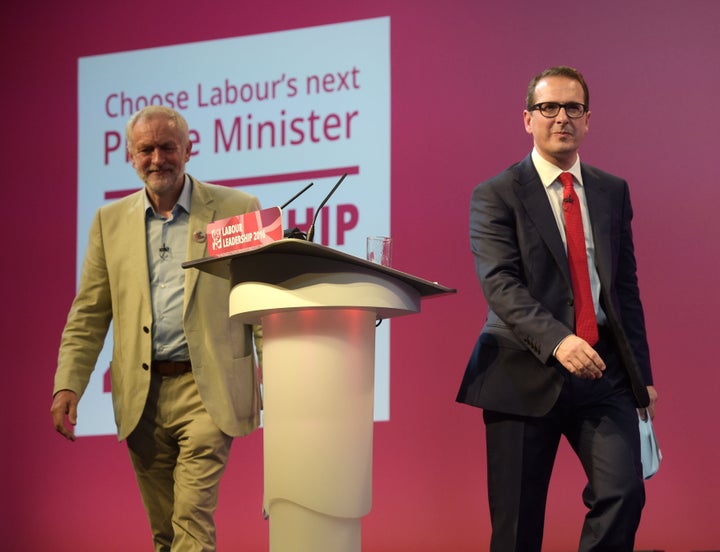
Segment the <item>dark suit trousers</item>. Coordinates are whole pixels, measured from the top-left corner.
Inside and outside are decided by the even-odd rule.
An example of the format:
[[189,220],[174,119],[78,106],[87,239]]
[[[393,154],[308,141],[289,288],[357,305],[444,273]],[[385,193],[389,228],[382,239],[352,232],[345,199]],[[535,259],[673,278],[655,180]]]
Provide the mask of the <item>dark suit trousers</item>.
[[639,449],[638,421],[633,395],[606,335],[603,331],[600,342],[595,348],[608,366],[603,377],[597,380],[580,380],[558,365],[557,369],[563,374],[564,384],[558,401],[545,417],[535,418],[485,411],[488,470],[488,489],[492,527],[491,552],[541,551],[547,492],[560,437],[564,435],[579,458],[588,479],[582,498],[588,509],[578,549],[583,552],[596,551],[631,552],[645,497]]

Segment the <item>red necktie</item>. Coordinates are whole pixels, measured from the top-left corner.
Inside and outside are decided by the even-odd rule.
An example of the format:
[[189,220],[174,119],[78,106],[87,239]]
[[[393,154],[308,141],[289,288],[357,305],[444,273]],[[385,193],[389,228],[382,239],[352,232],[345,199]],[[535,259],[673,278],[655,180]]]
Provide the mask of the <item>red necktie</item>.
[[573,175],[566,172],[561,174],[559,178],[563,185],[563,208],[569,266],[574,297],[575,319],[575,333],[591,345],[595,345],[598,340],[598,330],[591,290],[580,202],[573,188]]

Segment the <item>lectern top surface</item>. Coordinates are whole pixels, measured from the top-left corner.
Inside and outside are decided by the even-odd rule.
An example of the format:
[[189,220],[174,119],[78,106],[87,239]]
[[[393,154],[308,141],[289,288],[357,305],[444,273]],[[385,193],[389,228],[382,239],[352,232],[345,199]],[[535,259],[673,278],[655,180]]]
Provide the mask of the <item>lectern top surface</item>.
[[249,259],[261,256],[279,256],[286,255],[295,258],[299,255],[310,258],[325,259],[346,264],[349,270],[360,268],[381,273],[386,276],[396,278],[415,288],[422,296],[426,297],[456,292],[456,290],[400,271],[390,267],[386,267],[346,253],[318,244],[304,240],[290,238],[286,238],[263,246],[219,257],[207,257],[186,262],[182,264],[183,268],[194,268],[229,280],[231,276],[231,264],[242,259]]

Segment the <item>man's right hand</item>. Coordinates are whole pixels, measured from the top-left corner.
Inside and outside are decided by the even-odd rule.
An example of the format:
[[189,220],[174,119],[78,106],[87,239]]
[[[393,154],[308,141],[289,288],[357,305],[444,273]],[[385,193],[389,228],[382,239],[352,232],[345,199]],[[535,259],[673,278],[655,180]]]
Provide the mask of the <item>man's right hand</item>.
[[582,379],[597,379],[601,377],[606,367],[604,362],[595,350],[591,347],[587,341],[573,334],[571,334],[561,341],[555,353],[557,360],[570,372],[574,375]]
[[51,410],[55,429],[68,440],[75,441],[76,437],[72,428],[77,424],[77,407],[79,400],[76,393],[70,390],[61,390],[54,395]]

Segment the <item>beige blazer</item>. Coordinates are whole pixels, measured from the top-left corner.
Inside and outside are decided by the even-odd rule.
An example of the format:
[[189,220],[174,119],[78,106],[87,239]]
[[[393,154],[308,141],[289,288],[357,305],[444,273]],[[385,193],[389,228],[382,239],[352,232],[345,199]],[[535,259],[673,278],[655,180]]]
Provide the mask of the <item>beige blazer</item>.
[[[125,439],[135,428],[144,409],[150,382],[152,311],[146,251],[144,189],[98,209],[92,224],[78,291],[70,310],[62,336],[53,394],[62,389],[74,390],[80,397],[85,391],[112,319],[114,344],[111,365],[112,399],[119,440]],[[259,386],[253,351],[253,328],[235,325],[228,316],[229,281],[193,269],[185,270],[184,311],[183,324],[195,378],[203,404],[219,428],[229,436],[247,435],[258,426],[260,407]],[[187,252],[188,261],[207,256],[207,241],[195,239],[195,232],[205,233],[208,222],[261,208],[256,198],[240,191],[193,180],[190,211]],[[256,346],[261,359],[261,329],[255,329]]]

